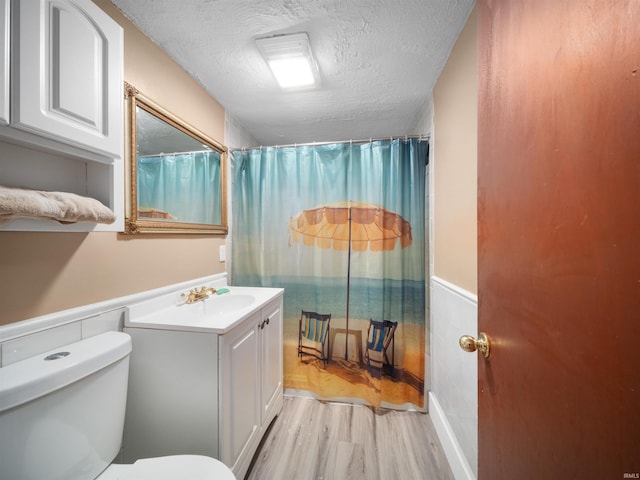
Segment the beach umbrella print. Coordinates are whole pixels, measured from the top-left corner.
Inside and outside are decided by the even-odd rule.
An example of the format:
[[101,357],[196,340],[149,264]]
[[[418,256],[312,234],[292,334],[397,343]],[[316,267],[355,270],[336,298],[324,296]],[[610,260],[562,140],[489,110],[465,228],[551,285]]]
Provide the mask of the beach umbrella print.
[[395,249],[397,244],[404,248],[412,244],[411,224],[400,215],[375,204],[357,202],[341,202],[320,206],[305,210],[289,220],[289,239],[307,246],[340,251],[348,251],[346,316],[345,360],[348,360],[347,342],[349,333],[349,305],[351,258],[351,251],[389,251]]

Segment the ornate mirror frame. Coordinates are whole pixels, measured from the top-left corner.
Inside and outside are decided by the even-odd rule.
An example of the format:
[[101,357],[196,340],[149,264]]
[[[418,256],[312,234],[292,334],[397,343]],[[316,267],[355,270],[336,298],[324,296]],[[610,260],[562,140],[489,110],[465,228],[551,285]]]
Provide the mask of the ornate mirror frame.
[[[125,208],[125,234],[161,233],[166,234],[219,234],[223,235],[228,233],[226,197],[226,166],[227,148],[164,109],[138,91],[135,87],[125,82],[125,98],[127,105],[127,131],[125,148],[126,182],[125,189],[127,193]],[[138,121],[137,114],[138,108],[148,113],[157,119],[163,122],[177,131],[187,135],[203,146],[219,153],[220,157],[220,183],[219,187],[220,203],[220,223],[190,223],[172,219],[170,214],[163,219],[154,218],[145,211],[146,215],[141,212],[138,205],[139,192],[138,175]],[[197,205],[196,208],[206,208],[206,205]]]

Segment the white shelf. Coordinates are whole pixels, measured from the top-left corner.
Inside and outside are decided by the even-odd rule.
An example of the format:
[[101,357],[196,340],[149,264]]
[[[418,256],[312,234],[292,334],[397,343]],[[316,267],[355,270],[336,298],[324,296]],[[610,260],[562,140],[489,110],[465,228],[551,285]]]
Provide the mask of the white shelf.
[[121,159],[116,159],[110,164],[44,152],[0,141],[0,186],[30,188],[38,190],[69,192],[96,199],[112,210],[116,215],[116,221],[112,224],[99,224],[88,222],[80,222],[72,224],[62,224],[56,221],[25,218],[16,218],[0,226],[0,231],[42,231],[53,232],[124,231],[124,167]]

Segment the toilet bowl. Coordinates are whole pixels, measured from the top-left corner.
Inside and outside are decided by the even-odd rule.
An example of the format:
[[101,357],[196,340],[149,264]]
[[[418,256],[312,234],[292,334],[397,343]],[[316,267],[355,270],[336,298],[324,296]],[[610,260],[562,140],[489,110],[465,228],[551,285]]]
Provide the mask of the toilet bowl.
[[221,462],[210,457],[195,455],[178,455],[137,460],[134,464],[128,465],[111,464],[96,480],[202,480],[206,479],[225,480],[235,480],[235,477],[229,468]]
[[60,480],[236,480],[231,470],[221,462],[213,458],[199,455],[177,455],[137,460],[134,464],[111,464],[120,452],[124,425],[131,340],[128,334],[120,332],[107,332],[7,366],[0,368],[0,479],[23,480],[55,479]]

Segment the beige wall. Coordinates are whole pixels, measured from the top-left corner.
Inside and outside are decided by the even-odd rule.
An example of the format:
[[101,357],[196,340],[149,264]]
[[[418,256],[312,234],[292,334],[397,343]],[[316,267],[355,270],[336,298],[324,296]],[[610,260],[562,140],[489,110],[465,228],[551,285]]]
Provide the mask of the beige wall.
[[472,293],[477,294],[477,80],[478,76],[477,67],[476,37],[477,31],[476,10],[475,6],[456,43],[433,91],[434,111],[433,152],[434,191],[433,196],[434,274],[439,277]]
[[[125,236],[114,233],[58,233],[0,232],[0,324],[5,324],[70,308],[105,300],[224,271],[224,263],[218,262],[218,249],[225,237],[203,236]],[[139,32],[108,0],[93,1],[123,26],[125,43],[125,79],[150,98],[187,122],[220,142],[224,142],[224,109],[210,96],[184,71],[153,43]]]

